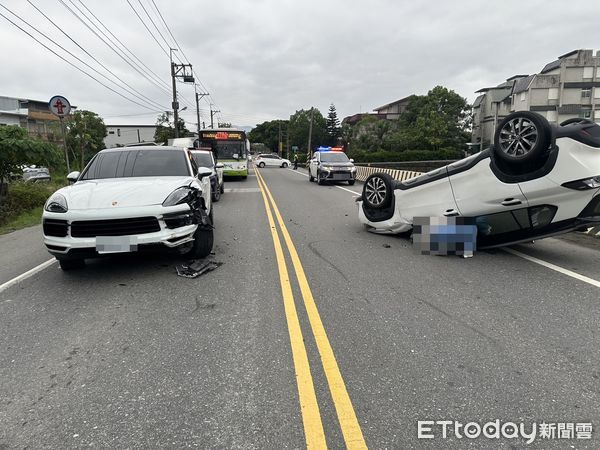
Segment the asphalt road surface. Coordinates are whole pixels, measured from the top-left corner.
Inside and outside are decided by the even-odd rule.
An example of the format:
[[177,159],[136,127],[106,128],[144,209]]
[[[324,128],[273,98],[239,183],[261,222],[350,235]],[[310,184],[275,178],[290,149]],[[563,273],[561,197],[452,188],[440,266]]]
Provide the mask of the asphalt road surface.
[[[213,259],[224,265],[194,280],[176,276],[175,266],[183,261],[177,254],[155,252],[92,260],[83,271],[62,272],[43,248],[39,226],[0,237],[0,448],[283,448],[508,448],[600,448],[600,248],[594,238],[570,236],[480,253],[469,259],[419,255],[407,238],[371,235],[359,224],[354,199],[361,185],[319,186],[308,181],[305,172],[265,167],[244,181],[226,181],[226,193],[215,207],[215,245]],[[419,421],[495,422],[523,424],[529,434],[533,423],[556,424],[554,440],[537,436],[531,445],[522,437],[472,438],[449,427],[445,438],[439,425],[420,431],[432,439],[419,439]],[[558,423],[581,424],[574,435],[559,438]],[[591,440],[586,438],[587,423],[592,423]],[[28,277],[17,277],[38,266]]]

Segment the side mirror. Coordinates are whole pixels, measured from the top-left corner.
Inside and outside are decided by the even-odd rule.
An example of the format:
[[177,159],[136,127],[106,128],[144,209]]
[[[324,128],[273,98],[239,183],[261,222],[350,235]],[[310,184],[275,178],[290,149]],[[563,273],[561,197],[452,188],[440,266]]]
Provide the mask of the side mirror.
[[351,158],[348,160],[352,163],[354,163],[354,159],[352,158]]
[[68,174],[67,177],[66,177],[69,182],[74,183],[76,182],[80,175],[80,172],[78,171],[73,171]]
[[198,171],[197,175],[199,179],[202,179],[212,174],[212,170],[210,168],[204,167],[200,167],[199,169],[198,167]]
[[224,164],[221,163],[217,163],[215,166],[216,169],[220,169],[224,168]]
[[239,154],[234,154],[232,155],[233,159],[239,159]]

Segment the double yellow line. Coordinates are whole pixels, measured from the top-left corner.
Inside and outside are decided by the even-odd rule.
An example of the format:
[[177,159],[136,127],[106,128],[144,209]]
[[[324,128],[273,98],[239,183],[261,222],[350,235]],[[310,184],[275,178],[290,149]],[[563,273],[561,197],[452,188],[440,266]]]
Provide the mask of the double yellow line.
[[286,317],[291,345],[307,448],[326,448],[327,444],[313,382],[307,353],[297,312],[285,258],[279,234],[273,217],[274,213],[292,262],[305,307],[336,411],[342,433],[347,449],[367,449],[366,444],[332,348],[322,322],[302,265],[295,247],[277,206],[259,170],[255,168],[258,182],[263,198],[276,254]]

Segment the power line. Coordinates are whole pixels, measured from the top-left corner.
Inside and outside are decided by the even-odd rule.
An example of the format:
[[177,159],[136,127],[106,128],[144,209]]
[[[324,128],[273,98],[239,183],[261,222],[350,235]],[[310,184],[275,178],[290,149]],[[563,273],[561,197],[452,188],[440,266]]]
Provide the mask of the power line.
[[83,2],[82,0],[79,0],[79,2],[90,14],[110,35],[115,41],[119,43],[121,47],[143,66],[153,77],[168,88],[170,86],[164,80],[151,69],[134,53],[104,24]]
[[[155,0],[151,0],[152,3],[161,20],[177,47],[181,52],[188,65],[190,62],[182,48],[173,34],[170,28],[164,18],[160,10],[156,4]],[[205,92],[209,93],[210,91],[202,82],[197,76],[195,72],[192,70],[193,75],[198,81],[198,82]],[[208,96],[203,98],[209,106],[210,104],[209,98],[213,98],[213,104],[216,104],[213,97],[209,94]]]
[[[122,54],[122,50],[118,49],[119,51],[105,39],[101,36],[84,20],[71,8],[62,0],[57,0],[73,15],[87,28],[99,39],[132,68],[150,82],[164,91],[168,93],[168,89],[158,83],[144,73],[144,71],[134,65],[127,57]],[[111,40],[98,27],[94,22],[90,19],[74,4],[72,0],[69,0],[78,11],[97,29],[109,40]]]
[[66,59],[60,55],[55,51],[40,41],[26,30],[21,27],[6,16],[0,12],[0,16],[4,18],[14,26],[26,34],[46,49],[65,62],[86,75],[101,85],[125,99],[142,107],[148,109],[153,109],[149,107],[132,99],[113,89],[102,82],[93,76],[70,61]]
[[[92,55],[68,34],[63,30],[49,17],[45,13],[29,0],[27,0],[30,5],[34,7],[37,11],[53,25],[64,35],[69,39],[98,64],[109,73],[130,89],[124,88],[114,81],[94,68],[49,37],[40,31],[27,24],[55,45],[79,61],[87,67],[91,69],[115,85],[119,87],[140,100],[148,102],[163,109],[167,107],[156,102],[138,91],[118,76],[112,71]],[[14,13],[10,12],[17,17]],[[0,5],[1,6],[6,9],[4,6]],[[23,21],[20,17],[19,19]]]
[[155,41],[159,47],[166,55],[168,57],[170,56],[167,50],[164,49],[158,40],[148,27],[145,22],[131,3],[130,0],[126,0],[129,5],[135,14],[146,29],[151,36]]

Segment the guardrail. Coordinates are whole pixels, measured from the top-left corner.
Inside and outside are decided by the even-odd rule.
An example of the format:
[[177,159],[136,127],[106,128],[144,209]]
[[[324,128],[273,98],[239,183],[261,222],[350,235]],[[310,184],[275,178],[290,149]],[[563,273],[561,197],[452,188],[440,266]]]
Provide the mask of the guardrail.
[[422,174],[422,172],[410,171],[393,169],[377,167],[372,167],[356,165],[357,171],[356,179],[360,181],[365,181],[368,176],[374,173],[378,172],[382,173],[386,173],[393,177],[395,180],[402,181],[418,176]]

